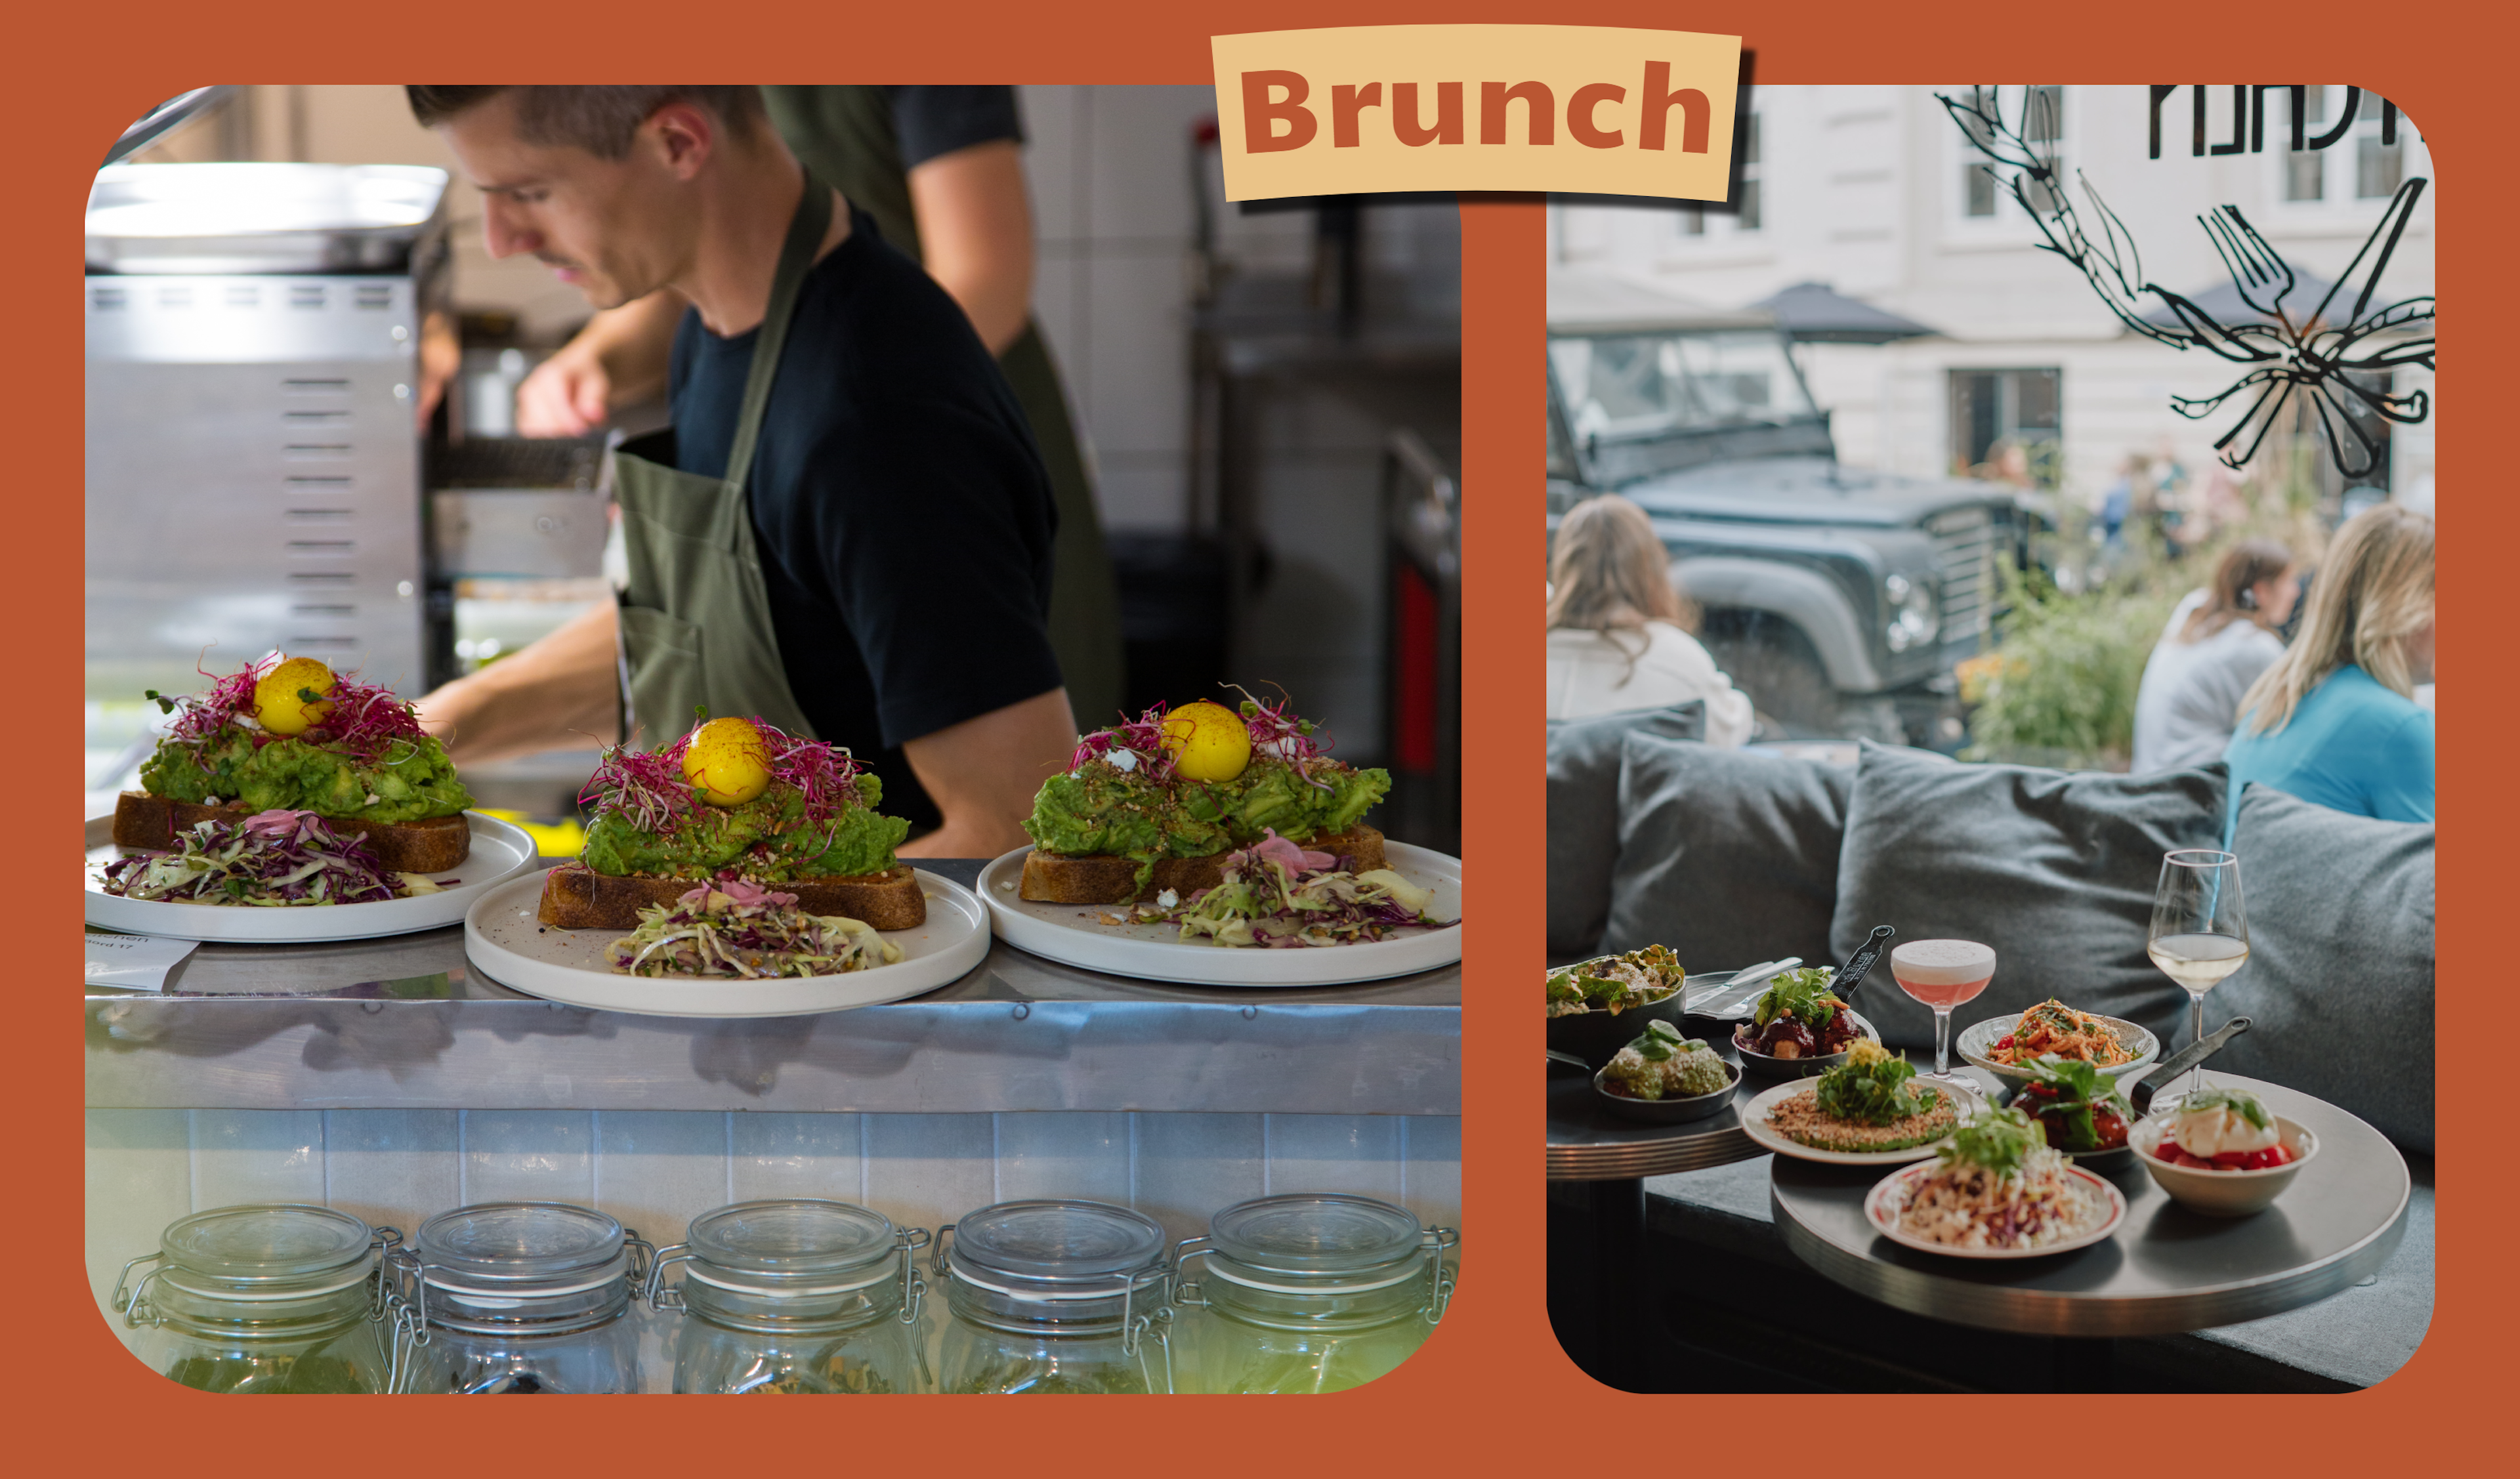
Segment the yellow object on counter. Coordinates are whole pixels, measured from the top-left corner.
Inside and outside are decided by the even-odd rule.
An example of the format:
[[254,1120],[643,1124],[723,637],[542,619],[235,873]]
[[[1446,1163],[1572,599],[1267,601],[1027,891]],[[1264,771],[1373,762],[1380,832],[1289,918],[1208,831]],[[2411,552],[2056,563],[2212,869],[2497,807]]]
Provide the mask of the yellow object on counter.
[[484,815],[516,825],[533,840],[540,856],[573,858],[582,854],[586,838],[585,829],[577,819],[567,819],[555,823],[538,823],[521,812],[503,809],[475,808]]

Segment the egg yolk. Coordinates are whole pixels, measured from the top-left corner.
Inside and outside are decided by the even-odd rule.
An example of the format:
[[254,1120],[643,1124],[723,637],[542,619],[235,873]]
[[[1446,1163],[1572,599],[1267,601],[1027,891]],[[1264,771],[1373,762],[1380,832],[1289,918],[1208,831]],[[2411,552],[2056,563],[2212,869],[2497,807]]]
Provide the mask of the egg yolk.
[[1204,782],[1226,782],[1238,778],[1249,764],[1252,746],[1248,729],[1241,716],[1219,704],[1201,700],[1171,710],[1163,722],[1164,747],[1176,755],[1176,773],[1186,779]]
[[760,733],[748,720],[735,717],[712,719],[694,733],[682,762],[685,778],[698,787],[702,800],[718,807],[734,807],[761,795],[771,780],[768,746]]
[[[298,735],[330,716],[333,705],[324,699],[333,690],[336,676],[323,662],[307,657],[287,658],[255,682],[253,717],[265,732],[284,737]],[[314,701],[307,700],[306,694],[317,695]]]

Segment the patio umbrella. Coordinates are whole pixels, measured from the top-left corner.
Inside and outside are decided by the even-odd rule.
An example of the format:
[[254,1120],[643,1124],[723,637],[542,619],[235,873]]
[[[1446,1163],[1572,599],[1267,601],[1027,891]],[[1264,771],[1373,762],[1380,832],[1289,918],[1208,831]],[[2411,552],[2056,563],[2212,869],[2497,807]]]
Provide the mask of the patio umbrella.
[[1796,340],[1873,344],[1935,335],[1941,332],[1839,292],[1822,283],[1807,282],[1786,289],[1750,306],[1772,312],[1778,326]]
[[[2185,295],[2189,301],[2221,324],[2235,326],[2255,322],[2274,322],[2271,317],[2262,315],[2243,301],[2238,288],[2228,277],[2214,286]],[[2280,303],[2298,325],[2328,295],[2331,282],[2309,270],[2294,266],[2294,286]],[[2145,322],[2167,328],[2185,327],[2166,303],[2141,316]],[[2329,318],[2340,323],[2354,310],[2354,292],[2341,292],[2329,305]]]

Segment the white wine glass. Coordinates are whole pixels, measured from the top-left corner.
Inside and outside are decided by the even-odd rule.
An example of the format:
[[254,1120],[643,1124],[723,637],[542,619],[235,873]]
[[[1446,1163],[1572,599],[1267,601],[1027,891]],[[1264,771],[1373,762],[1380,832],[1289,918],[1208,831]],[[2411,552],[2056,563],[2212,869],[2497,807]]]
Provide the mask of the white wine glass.
[[[2204,996],[2246,964],[2250,951],[2237,858],[2228,852],[2190,848],[2166,852],[2151,917],[2147,952],[2155,965],[2191,995],[2192,1042],[2204,1039]],[[2201,1080],[2201,1064],[2189,1074],[2188,1088],[2191,1092]]]

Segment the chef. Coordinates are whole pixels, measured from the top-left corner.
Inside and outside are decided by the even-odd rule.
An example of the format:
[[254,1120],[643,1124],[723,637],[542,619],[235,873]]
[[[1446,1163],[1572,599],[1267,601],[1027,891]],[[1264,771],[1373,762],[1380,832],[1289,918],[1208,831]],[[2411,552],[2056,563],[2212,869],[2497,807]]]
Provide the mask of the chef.
[[751,87],[413,87],[415,116],[443,136],[482,197],[485,245],[493,258],[530,251],[604,310],[670,287],[692,305],[676,334],[670,364],[671,429],[623,444],[613,460],[629,576],[619,600],[421,701],[422,716],[462,763],[619,737],[652,747],[684,733],[697,713],[756,715],[789,731],[847,746],[884,780],[884,811],[932,829],[901,849],[912,855],[988,857],[1019,845],[1034,790],[1068,756],[1075,729],[1046,630],[1056,515],[1050,485],[1012,392],[956,301],[788,152]]

